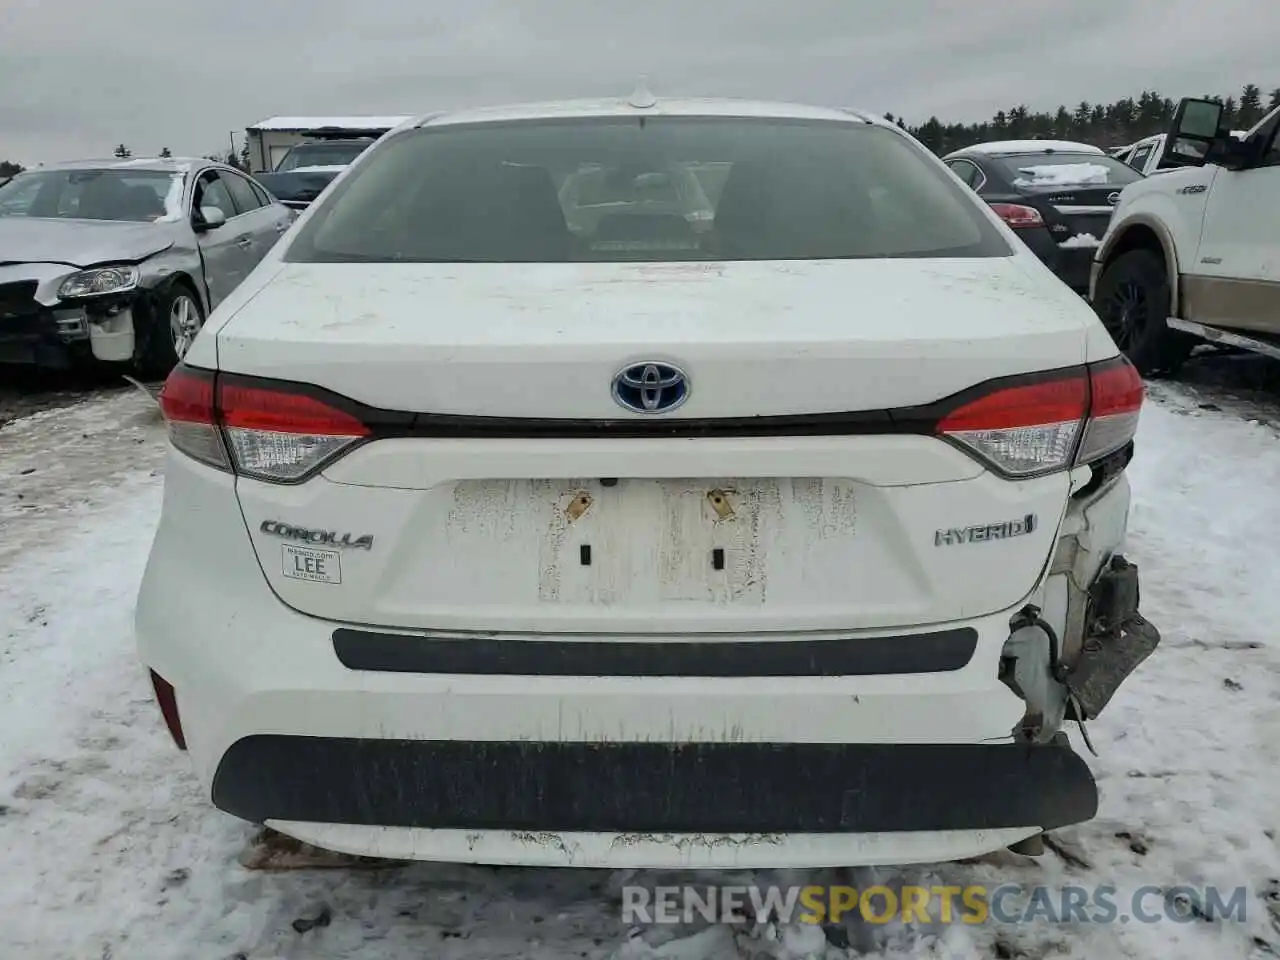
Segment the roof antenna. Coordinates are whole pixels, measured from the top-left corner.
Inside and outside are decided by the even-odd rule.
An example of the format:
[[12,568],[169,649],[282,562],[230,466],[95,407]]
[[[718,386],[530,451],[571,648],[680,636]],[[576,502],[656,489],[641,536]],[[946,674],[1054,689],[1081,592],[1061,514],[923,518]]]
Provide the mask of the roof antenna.
[[636,87],[627,101],[630,106],[642,109],[654,107],[657,101],[653,94],[650,92],[647,86],[647,77],[643,76],[639,80]]

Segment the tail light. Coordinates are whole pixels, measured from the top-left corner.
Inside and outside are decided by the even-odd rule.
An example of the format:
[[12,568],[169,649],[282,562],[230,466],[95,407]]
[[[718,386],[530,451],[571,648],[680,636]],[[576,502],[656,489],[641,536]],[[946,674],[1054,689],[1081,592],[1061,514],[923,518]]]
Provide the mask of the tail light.
[[1122,356],[1115,360],[1093,365],[1090,370],[1091,392],[1090,416],[1077,458],[1078,463],[1090,463],[1117,451],[1128,443],[1135,435],[1144,394],[1143,382],[1133,365]]
[[1143,394],[1142,382],[1135,369],[1122,355],[1114,359],[1027,383],[999,386],[951,410],[937,422],[936,432],[972,452],[1003,474],[1016,479],[1037,476],[1098,460],[1123,447],[1135,436]]
[[1039,211],[1031,207],[1019,204],[1007,203],[991,203],[991,208],[1008,226],[1014,229],[1023,229],[1044,226],[1044,220]]
[[221,424],[238,474],[270,481],[296,481],[330,460],[348,447],[369,435],[370,431],[355,417],[314,397],[241,383],[230,377],[222,377],[218,383],[217,406]]
[[168,424],[169,436],[176,449],[210,466],[239,475],[276,483],[298,482],[371,433],[356,417],[315,394],[285,383],[276,384],[179,366],[168,376],[160,395],[160,404]]
[[163,385],[159,397],[159,403],[166,421],[169,438],[174,447],[197,460],[222,470],[231,470],[228,454],[216,422],[215,405],[215,376],[213,372],[179,366],[174,369]]

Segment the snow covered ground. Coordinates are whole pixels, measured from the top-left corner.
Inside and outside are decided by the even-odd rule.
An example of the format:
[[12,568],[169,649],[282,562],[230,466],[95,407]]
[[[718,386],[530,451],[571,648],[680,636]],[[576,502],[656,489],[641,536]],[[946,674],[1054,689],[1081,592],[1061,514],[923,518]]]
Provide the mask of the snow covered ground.
[[[145,398],[128,391],[16,420],[0,428],[0,852],[0,957],[30,960],[206,960],[301,958],[614,958],[621,960],[705,960],[792,955],[815,946],[812,937],[749,935],[726,926],[648,929],[632,940],[620,918],[620,885],[672,883],[670,876],[420,865],[377,871],[263,873],[246,870],[237,862],[253,830],[208,807],[164,731],[133,650],[129,619],[160,501],[161,429]],[[1163,643],[1091,729],[1103,803],[1098,820],[1057,836],[1059,851],[1034,860],[1001,853],[978,863],[838,873],[679,877],[702,882],[997,884],[1114,884],[1124,894],[1143,885],[1249,887],[1246,921],[908,927],[852,925],[818,950],[828,960],[849,955],[946,958],[1227,958],[1280,956],[1280,851],[1280,635],[1280,433],[1231,401],[1205,407],[1189,387],[1154,385],[1131,472],[1136,491],[1129,554],[1143,569],[1144,611],[1163,630]]]

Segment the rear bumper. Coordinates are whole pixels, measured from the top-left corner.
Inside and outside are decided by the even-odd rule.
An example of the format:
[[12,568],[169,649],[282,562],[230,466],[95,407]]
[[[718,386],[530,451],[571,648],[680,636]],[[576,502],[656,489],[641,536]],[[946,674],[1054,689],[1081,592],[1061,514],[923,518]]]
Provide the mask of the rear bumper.
[[1097,248],[1089,247],[1065,248],[1059,247],[1056,271],[1061,280],[1074,290],[1083,294],[1088,294],[1090,287],[1090,278],[1093,256]]
[[1064,282],[1076,292],[1087,293],[1089,289],[1091,260],[1095,250],[1088,247],[1062,247],[1054,239],[1046,227],[1019,230],[1019,235],[1036,256]]
[[[695,636],[647,643],[665,648],[653,663],[678,675],[656,675],[657,667],[630,656],[620,638],[509,638],[525,657],[539,642],[555,664],[573,644],[598,671],[511,667],[510,650],[477,635],[427,652],[433,657],[475,647],[452,666],[407,658],[423,645],[397,646],[289,609],[271,592],[254,555],[230,479],[173,454],[166,468],[166,504],[138,601],[136,623],[141,660],[174,687],[186,745],[207,795],[224,811],[331,849],[374,856],[498,863],[616,866],[811,866],[925,862],[971,856],[1095,815],[1098,796],[1087,766],[1061,739],[1038,748],[1012,742],[1025,705],[997,676],[1012,609],[883,642],[887,631],[848,631],[836,636],[717,637],[716,644],[761,644],[750,671],[719,655],[689,665],[688,656],[708,656]],[[768,659],[819,641],[808,669],[769,674]],[[830,659],[841,645],[860,646],[871,660]],[[894,659],[893,645],[918,645],[922,660]],[[193,484],[200,486],[200,510],[190,509]]]
[[212,786],[213,801],[220,809],[250,821],[287,820],[374,827],[551,832],[723,834],[821,834],[972,831],[1031,826],[1046,830],[1093,818],[1098,796],[1088,766],[1063,741],[1042,747],[1004,744],[684,743],[489,742],[370,739],[257,735],[238,740],[221,759]]
[[1058,268],[1059,252],[1058,246],[1045,226],[1025,228],[1018,230],[1017,234],[1036,256],[1047,266],[1056,272]]

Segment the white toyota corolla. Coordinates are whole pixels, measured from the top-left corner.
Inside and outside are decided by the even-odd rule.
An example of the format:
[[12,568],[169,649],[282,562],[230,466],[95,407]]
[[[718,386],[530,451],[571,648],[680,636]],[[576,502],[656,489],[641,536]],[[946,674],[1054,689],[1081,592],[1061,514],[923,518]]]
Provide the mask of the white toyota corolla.
[[160,395],[171,439],[162,515],[137,605],[137,639],[165,721],[217,808],[327,849],[374,856],[496,863],[652,866],[850,865],[952,859],[1010,846],[1031,852],[1041,832],[1093,817],[1098,791],[1066,733],[1096,716],[1160,638],[1138,611],[1137,569],[1121,555],[1142,383],[1093,314],[948,169],[901,129],[859,112],[756,103],[635,99],[482,110],[423,118],[394,130],[345,171],[210,320]]

